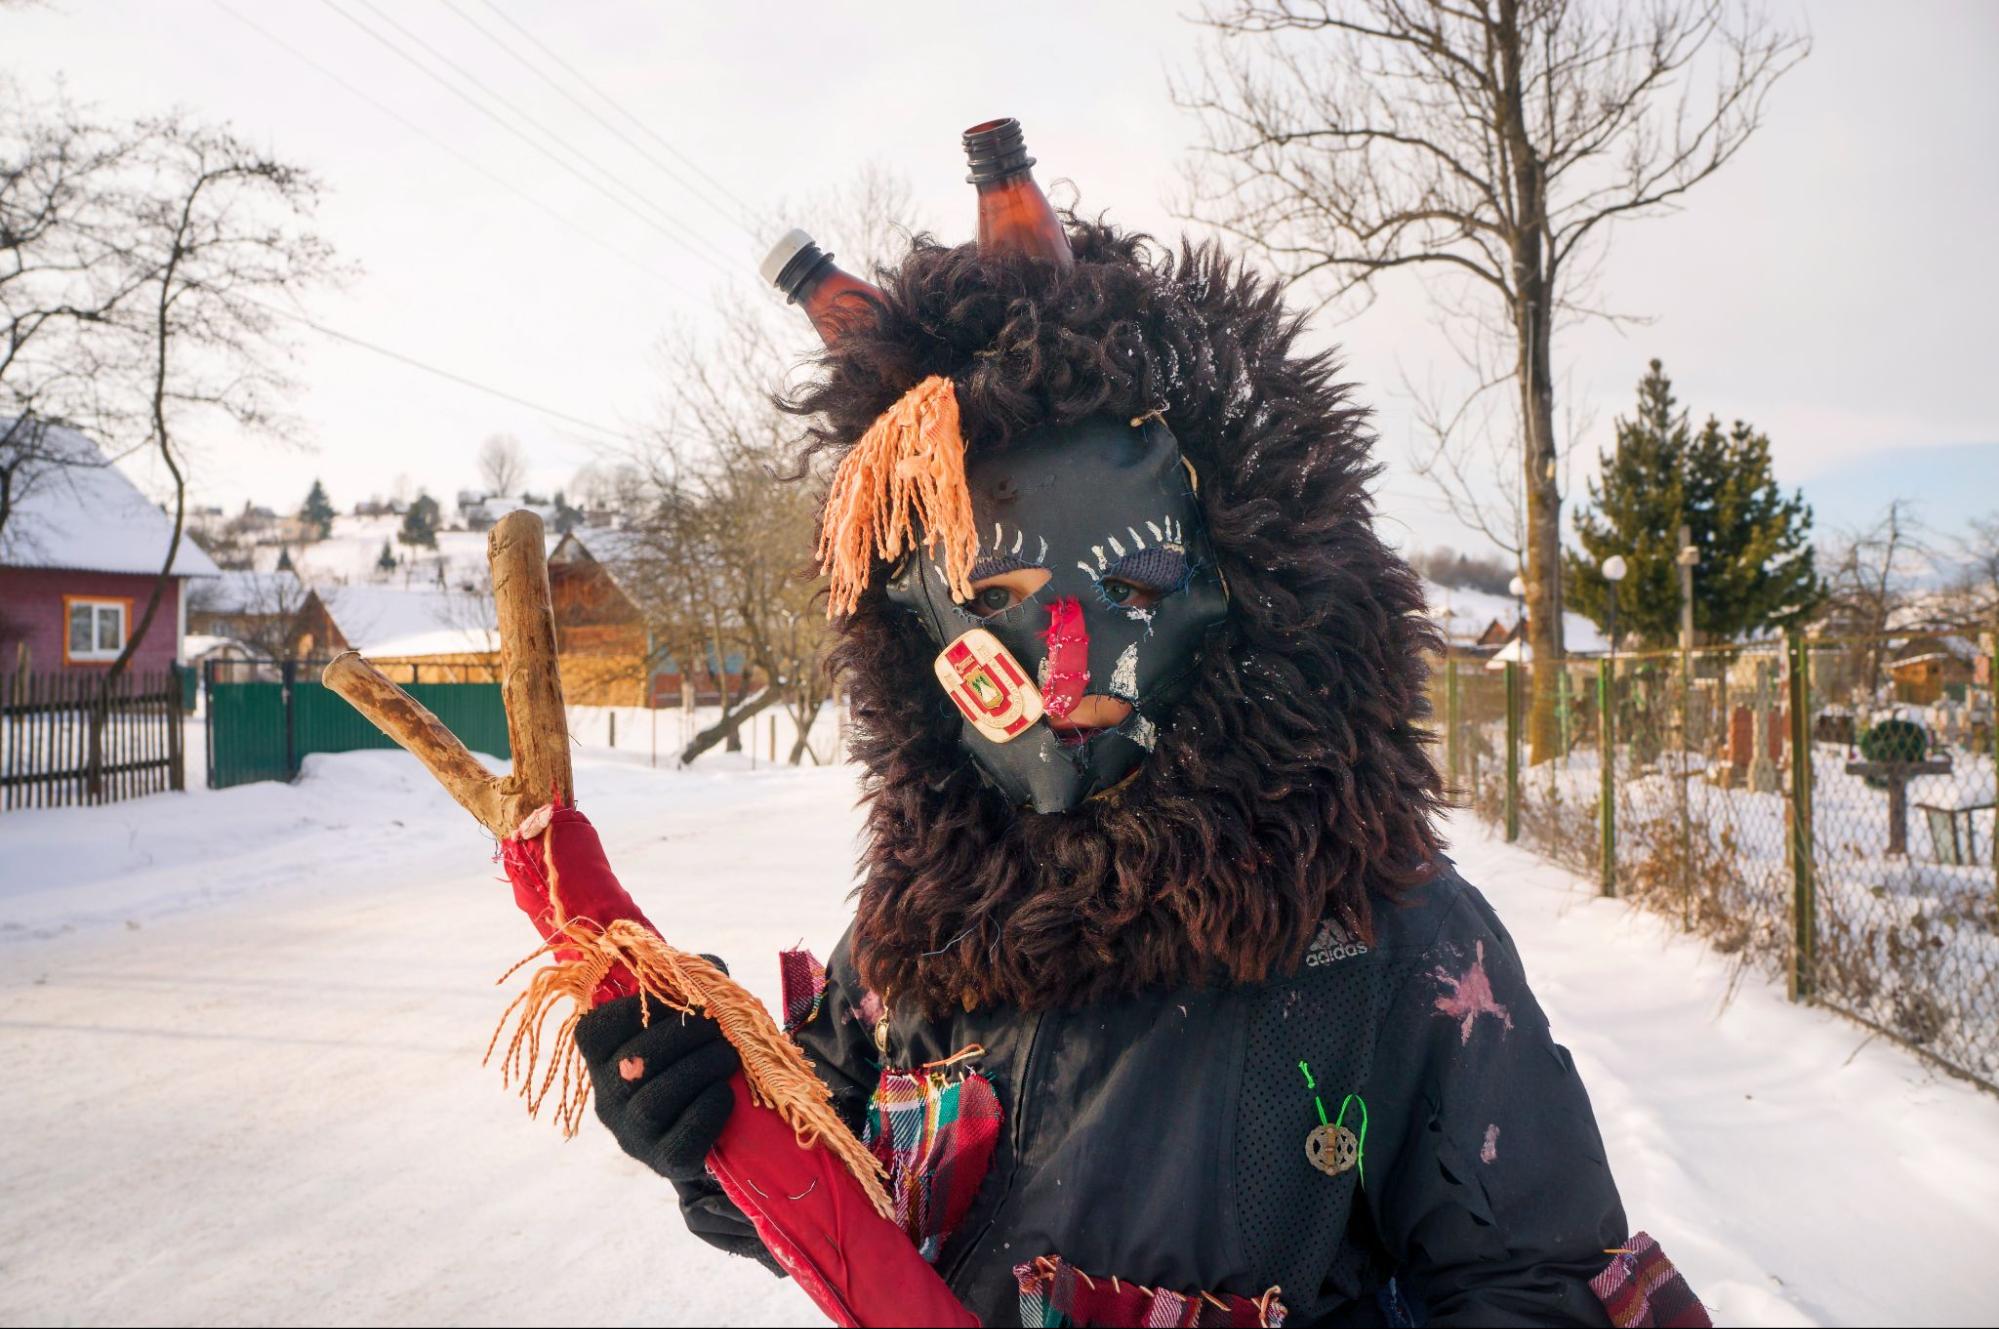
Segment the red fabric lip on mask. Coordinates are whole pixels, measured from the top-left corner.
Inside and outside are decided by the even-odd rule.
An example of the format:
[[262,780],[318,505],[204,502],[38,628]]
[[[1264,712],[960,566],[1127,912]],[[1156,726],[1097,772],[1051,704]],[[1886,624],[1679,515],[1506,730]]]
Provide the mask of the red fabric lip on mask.
[[1049,625],[1045,634],[1048,650],[1041,688],[1045,713],[1056,720],[1066,720],[1085,695],[1090,679],[1088,664],[1089,638],[1080,603],[1075,597],[1064,597],[1049,605]]

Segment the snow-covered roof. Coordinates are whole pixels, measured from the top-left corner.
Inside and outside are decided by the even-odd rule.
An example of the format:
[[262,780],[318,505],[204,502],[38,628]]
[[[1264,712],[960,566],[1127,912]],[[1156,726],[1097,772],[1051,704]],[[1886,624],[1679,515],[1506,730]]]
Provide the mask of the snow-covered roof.
[[[1474,643],[1494,620],[1509,628],[1520,618],[1520,603],[1511,597],[1457,587],[1450,588],[1425,578],[1423,583],[1428,616],[1439,625],[1453,644],[1464,645]],[[1581,614],[1566,611],[1563,615],[1564,646],[1568,652],[1580,654],[1601,653],[1607,649],[1608,642],[1594,624]]]
[[287,571],[260,572],[244,570],[227,570],[195,589],[190,600],[190,608],[211,613],[236,615],[253,614],[286,614],[296,612],[303,604],[307,592],[295,572]]
[[[40,445],[62,460],[37,474],[0,531],[0,565],[27,568],[66,569],[114,573],[157,574],[172,540],[172,522],[87,437],[75,431],[49,426]],[[184,535],[173,563],[176,576],[213,577],[220,571],[206,553]],[[12,421],[0,421],[1,431]]]
[[334,620],[351,646],[366,655],[384,657],[476,653],[497,648],[497,622],[490,597],[437,589],[408,589],[393,585],[349,585],[328,588],[321,593]]

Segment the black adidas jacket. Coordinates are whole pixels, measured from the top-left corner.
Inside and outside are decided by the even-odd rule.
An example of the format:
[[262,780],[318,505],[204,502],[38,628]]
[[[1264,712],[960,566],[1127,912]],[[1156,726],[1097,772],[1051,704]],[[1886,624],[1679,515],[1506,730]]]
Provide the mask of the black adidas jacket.
[[[975,1012],[932,1023],[890,1017],[887,1059],[899,1068],[940,1061],[975,1043],[1005,1114],[1000,1143],[970,1211],[942,1250],[937,1266],[961,1300],[988,1325],[1018,1321],[1015,1265],[1048,1254],[1092,1276],[1255,1298],[1275,1284],[1292,1326],[1378,1324],[1398,1318],[1397,1296],[1419,1324],[1607,1325],[1604,1309],[1587,1285],[1629,1235],[1584,1088],[1529,990],[1513,943],[1482,896],[1449,871],[1396,905],[1377,907],[1375,942],[1364,946],[1327,924],[1295,976],[1256,986],[1129,999],[1061,1013]],[[796,1035],[858,1128],[883,1062],[843,937],[819,1015]],[[1358,1166],[1330,1175],[1306,1156],[1322,1107],[1362,1141]],[[711,1188],[683,1188],[683,1203],[712,1223],[727,1201]]]

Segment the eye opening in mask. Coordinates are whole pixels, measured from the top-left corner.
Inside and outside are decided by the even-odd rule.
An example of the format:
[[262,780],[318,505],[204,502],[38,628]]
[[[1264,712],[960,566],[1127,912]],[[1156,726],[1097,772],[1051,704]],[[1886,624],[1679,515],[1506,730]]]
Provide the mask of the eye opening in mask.
[[973,622],[989,623],[1010,621],[1039,596],[1050,580],[1051,574],[1047,568],[1012,557],[999,556],[983,560],[973,568],[970,579],[973,595],[970,601],[952,606],[962,615]]
[[1162,600],[1184,589],[1191,580],[1194,568],[1181,549],[1165,546],[1153,546],[1128,553],[1113,561],[1094,577],[1099,596],[1107,607],[1134,617],[1146,615]]

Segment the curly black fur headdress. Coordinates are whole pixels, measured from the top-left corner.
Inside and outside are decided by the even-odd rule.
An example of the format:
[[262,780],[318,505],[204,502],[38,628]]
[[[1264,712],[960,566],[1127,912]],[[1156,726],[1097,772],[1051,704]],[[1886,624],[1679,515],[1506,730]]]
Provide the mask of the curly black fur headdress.
[[1390,898],[1434,870],[1440,782],[1425,752],[1425,651],[1438,647],[1416,575],[1375,534],[1365,485],[1375,472],[1363,410],[1351,404],[1330,356],[1294,354],[1300,327],[1273,287],[1206,246],[1163,257],[1145,237],[1072,221],[1073,271],[919,240],[899,269],[883,273],[879,318],[846,333],[790,408],[812,417],[811,449],[840,454],[913,385],[935,373],[954,379],[969,450],[999,449],[1032,428],[1160,410],[1200,476],[1200,500],[1233,607],[1206,647],[1198,682],[1162,726],[1157,748],[1128,784],[1067,814],[1021,814],[987,787],[959,744],[959,717],[931,673],[935,648],[913,615],[888,603],[880,571],[842,627],[831,663],[852,690],[852,750],[866,768],[867,836],[853,946],[860,975],[877,992],[930,1010],[999,1004],[1039,1009],[1172,985],[1256,981],[1296,965],[1324,916],[1369,934],[1371,898]]

